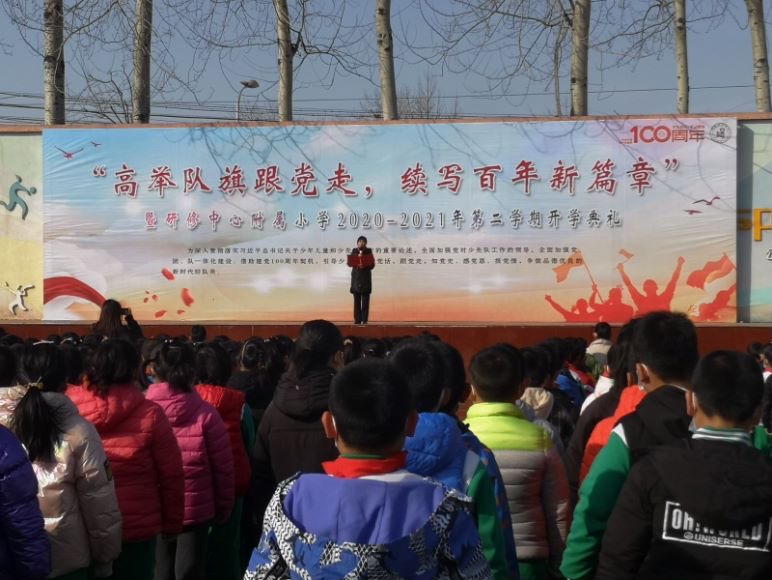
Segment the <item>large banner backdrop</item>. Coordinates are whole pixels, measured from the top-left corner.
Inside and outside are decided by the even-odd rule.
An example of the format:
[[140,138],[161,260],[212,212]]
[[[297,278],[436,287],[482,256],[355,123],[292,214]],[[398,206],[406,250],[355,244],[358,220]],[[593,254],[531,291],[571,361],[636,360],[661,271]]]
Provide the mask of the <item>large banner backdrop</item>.
[[44,131],[46,320],[94,319],[96,304],[106,297],[118,298],[141,319],[169,321],[301,321],[319,317],[350,321],[352,306],[346,257],[363,234],[376,255],[370,321],[502,322],[624,321],[634,314],[662,308],[689,311],[695,321],[734,322],[736,318],[736,121],[728,118],[566,122],[178,128],[56,129]]

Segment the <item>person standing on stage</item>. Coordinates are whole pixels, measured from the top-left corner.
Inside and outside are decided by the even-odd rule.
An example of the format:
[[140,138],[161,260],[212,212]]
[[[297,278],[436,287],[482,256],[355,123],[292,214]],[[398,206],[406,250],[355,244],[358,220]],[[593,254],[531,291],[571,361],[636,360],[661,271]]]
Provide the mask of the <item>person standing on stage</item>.
[[[351,275],[351,284],[350,291],[353,295],[354,299],[354,320],[355,324],[368,324],[370,294],[372,290],[372,276],[371,272],[374,267],[374,262],[370,262],[370,265],[363,265],[361,260],[349,260],[349,264],[352,268]],[[354,257],[372,256],[372,250],[367,247],[367,238],[361,235],[357,240],[357,247],[352,251],[351,256]]]

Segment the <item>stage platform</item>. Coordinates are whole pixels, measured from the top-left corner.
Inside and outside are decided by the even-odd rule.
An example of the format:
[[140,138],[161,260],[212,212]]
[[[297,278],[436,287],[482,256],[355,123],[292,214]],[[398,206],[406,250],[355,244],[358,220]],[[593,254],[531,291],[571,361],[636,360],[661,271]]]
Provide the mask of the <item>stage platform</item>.
[[[518,346],[534,345],[549,337],[585,337],[588,341],[592,339],[592,325],[557,324],[553,325],[535,324],[520,324],[514,325],[423,322],[372,322],[364,326],[355,325],[347,321],[332,321],[338,324],[344,336],[371,337],[402,336],[414,336],[424,332],[435,334],[457,347],[468,362],[472,355],[482,348],[500,342],[508,342]],[[697,325],[701,353],[706,353],[718,349],[745,350],[748,343],[755,341],[765,343],[772,340],[772,327],[768,324],[733,324],[729,325]],[[303,322],[241,323],[207,322],[202,324],[207,328],[208,336],[226,335],[236,340],[242,340],[252,336],[269,337],[280,333],[295,338]],[[13,333],[25,338],[29,337],[44,338],[51,334],[60,334],[70,331],[87,334],[91,325],[67,323],[17,323],[3,320],[0,325],[8,333]],[[151,337],[161,333],[173,335],[189,335],[192,323],[140,323],[146,336]]]

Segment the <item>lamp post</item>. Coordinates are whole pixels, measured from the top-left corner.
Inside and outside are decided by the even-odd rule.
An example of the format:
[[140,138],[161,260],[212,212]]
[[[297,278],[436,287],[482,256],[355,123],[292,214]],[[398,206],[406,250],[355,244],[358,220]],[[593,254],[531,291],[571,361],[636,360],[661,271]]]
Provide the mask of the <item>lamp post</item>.
[[241,98],[244,90],[257,88],[259,85],[258,81],[253,79],[247,80],[240,80],[241,84],[243,85],[238,94],[237,101],[237,122],[240,122],[241,112],[240,106],[241,102]]

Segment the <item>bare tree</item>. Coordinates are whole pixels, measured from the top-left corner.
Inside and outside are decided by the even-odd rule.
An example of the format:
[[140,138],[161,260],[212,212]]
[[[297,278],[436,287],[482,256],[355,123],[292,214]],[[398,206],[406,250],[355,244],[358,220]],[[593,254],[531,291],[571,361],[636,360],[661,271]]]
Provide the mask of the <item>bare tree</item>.
[[677,112],[680,114],[689,114],[689,77],[688,66],[687,43],[686,11],[685,0],[674,0],[674,12],[676,69],[677,89]]
[[384,120],[394,120],[399,118],[395,75],[394,66],[393,37],[391,25],[391,0],[377,0],[375,16],[377,43],[380,68],[381,103]]
[[150,93],[150,75],[153,4],[153,0],[136,0],[133,61],[134,65],[134,70],[132,88],[132,123],[149,123],[151,100]]
[[[407,85],[402,85],[398,92],[397,99],[397,105],[401,119],[450,119],[457,118],[461,115],[457,99],[453,99],[448,105],[448,100],[440,93],[436,78],[427,70],[423,77],[419,79],[414,89]],[[381,91],[377,91],[375,94],[363,100],[361,106],[365,116],[375,118],[384,118],[382,106],[383,106]]]
[[45,125],[65,124],[65,76],[63,0],[45,0],[44,9],[44,69]]
[[766,42],[765,25],[762,0],[745,0],[747,9],[752,41],[754,77],[756,100],[756,110],[762,112],[768,112],[772,111],[770,100],[770,87],[768,54]]
[[591,13],[591,0],[574,0],[573,4],[572,27],[571,87],[571,116],[582,116],[588,114],[587,98],[588,84],[588,70],[589,40]]

